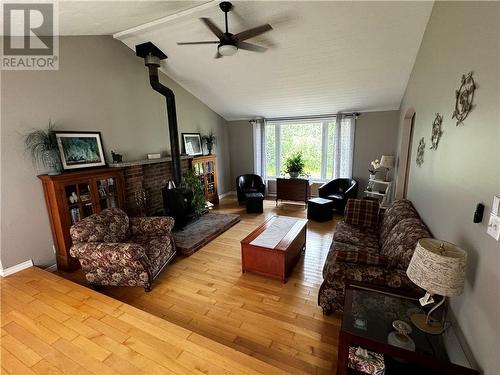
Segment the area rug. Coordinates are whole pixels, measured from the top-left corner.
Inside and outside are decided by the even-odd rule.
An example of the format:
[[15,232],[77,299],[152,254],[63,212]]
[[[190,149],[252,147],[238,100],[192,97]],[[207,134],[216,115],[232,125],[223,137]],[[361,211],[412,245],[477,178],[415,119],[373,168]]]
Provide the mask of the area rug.
[[240,221],[240,216],[235,214],[222,214],[209,212],[193,222],[184,227],[182,230],[173,230],[173,235],[178,253],[179,253],[185,256],[190,256],[206,244],[211,241],[234,225]]

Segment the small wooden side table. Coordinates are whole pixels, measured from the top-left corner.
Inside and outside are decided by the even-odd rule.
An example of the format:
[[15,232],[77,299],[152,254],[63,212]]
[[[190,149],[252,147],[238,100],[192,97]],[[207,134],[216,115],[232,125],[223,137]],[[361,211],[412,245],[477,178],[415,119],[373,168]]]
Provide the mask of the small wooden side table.
[[285,178],[281,177],[276,179],[277,190],[276,197],[276,206],[279,200],[298,201],[302,201],[306,206],[308,200],[310,196],[310,183],[309,179],[301,178]]

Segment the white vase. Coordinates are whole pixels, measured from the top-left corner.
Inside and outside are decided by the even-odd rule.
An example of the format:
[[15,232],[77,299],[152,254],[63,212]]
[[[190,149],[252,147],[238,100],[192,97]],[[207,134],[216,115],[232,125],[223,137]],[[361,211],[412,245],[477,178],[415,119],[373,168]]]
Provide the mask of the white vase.
[[59,157],[57,150],[45,150],[47,151],[43,151],[42,157],[43,163],[47,169],[47,174],[50,175],[59,175],[61,170],[61,165]]

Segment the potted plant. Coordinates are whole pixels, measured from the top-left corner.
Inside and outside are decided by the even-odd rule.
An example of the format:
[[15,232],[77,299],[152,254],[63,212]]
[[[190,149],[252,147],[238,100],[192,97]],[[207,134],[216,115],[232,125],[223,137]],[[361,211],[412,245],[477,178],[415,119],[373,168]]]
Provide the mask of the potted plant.
[[216,137],[212,131],[209,131],[211,132],[207,135],[202,136],[202,141],[206,144],[208,152],[208,155],[211,155],[212,153],[213,146],[216,144]]
[[305,165],[303,158],[302,152],[298,152],[286,159],[285,164],[285,173],[288,173],[292,178],[296,178],[303,173]]
[[194,168],[190,168],[184,173],[183,178],[183,184],[185,187],[193,192],[193,199],[191,205],[196,215],[199,216],[206,212],[206,201],[202,184],[199,177],[195,172]]
[[48,175],[57,175],[61,173],[61,165],[57,142],[54,129],[54,124],[50,120],[47,129],[34,129],[25,135],[24,138],[25,149],[30,155],[33,164],[35,168],[40,167],[46,167]]

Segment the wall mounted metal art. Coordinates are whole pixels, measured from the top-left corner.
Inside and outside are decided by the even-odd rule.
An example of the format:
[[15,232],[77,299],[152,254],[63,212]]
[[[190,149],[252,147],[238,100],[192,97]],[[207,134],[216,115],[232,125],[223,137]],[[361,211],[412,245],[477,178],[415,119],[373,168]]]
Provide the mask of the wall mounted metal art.
[[463,123],[474,106],[473,101],[475,91],[477,87],[472,76],[473,72],[469,72],[467,75],[463,74],[461,80],[461,84],[458,90],[456,90],[456,99],[455,108],[452,117],[457,120],[456,125],[464,124]]
[[432,131],[430,141],[431,139],[431,144],[430,149],[437,150],[438,145],[441,137],[442,135],[442,126],[443,116],[438,113],[437,112],[434,120],[432,124]]
[[424,161],[425,143],[424,137],[422,137],[419,142],[417,150],[417,155],[416,162],[419,167],[421,167]]

